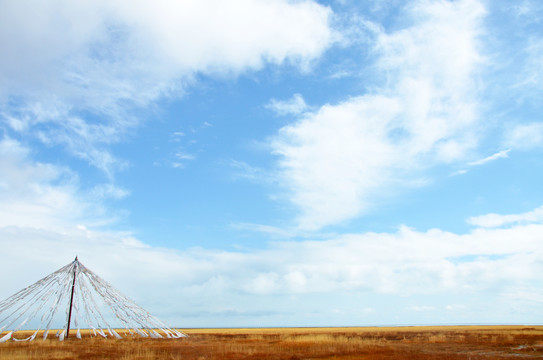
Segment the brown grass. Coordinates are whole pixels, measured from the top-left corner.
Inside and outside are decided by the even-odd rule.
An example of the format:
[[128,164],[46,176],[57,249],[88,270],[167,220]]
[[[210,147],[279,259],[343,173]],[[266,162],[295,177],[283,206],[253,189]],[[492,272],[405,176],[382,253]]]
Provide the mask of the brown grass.
[[543,326],[451,326],[449,327],[335,328],[197,329],[182,330],[190,337],[178,339],[149,339],[127,337],[121,340],[85,337],[81,340],[73,338],[60,343],[54,336],[45,341],[40,338],[32,342],[7,342],[0,345],[0,359],[20,360],[25,359],[84,359],[88,360],[113,358],[122,360],[181,359],[211,360],[218,359],[286,359],[332,359],[339,360],[362,359],[373,360],[396,359],[448,360],[467,359],[543,359]]

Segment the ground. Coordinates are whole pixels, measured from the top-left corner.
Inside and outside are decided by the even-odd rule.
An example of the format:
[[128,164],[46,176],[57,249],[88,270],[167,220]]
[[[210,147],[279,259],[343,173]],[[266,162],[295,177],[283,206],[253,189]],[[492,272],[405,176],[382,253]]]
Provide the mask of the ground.
[[285,328],[219,329],[190,329],[182,330],[189,337],[177,339],[145,339],[138,337],[127,337],[120,340],[84,336],[81,340],[72,338],[60,343],[54,336],[46,341],[20,342],[9,341],[0,345],[0,359],[20,360],[25,359],[96,359],[112,358],[124,360],[171,359],[199,359],[257,359],[261,360],[272,359],[333,359],[338,360],[361,359],[373,360],[396,359],[448,360],[465,359],[477,360],[486,359],[543,359],[543,326],[446,326],[442,327],[413,327]]

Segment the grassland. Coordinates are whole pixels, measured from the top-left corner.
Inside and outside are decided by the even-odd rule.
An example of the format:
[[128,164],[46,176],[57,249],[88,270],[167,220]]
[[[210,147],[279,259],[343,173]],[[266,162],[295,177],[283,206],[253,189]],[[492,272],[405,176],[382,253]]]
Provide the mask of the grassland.
[[20,360],[25,359],[113,359],[128,360],[169,359],[173,360],[184,359],[206,360],[219,359],[286,359],[332,359],[339,360],[362,359],[374,360],[395,359],[449,360],[466,359],[476,360],[485,359],[543,359],[543,326],[449,326],[445,327],[339,328],[276,328],[254,329],[195,329],[183,330],[190,337],[178,339],[158,339],[126,338],[122,340],[85,337],[80,340],[73,338],[61,343],[54,337],[45,341],[40,339],[32,342],[8,342],[0,344],[0,359]]

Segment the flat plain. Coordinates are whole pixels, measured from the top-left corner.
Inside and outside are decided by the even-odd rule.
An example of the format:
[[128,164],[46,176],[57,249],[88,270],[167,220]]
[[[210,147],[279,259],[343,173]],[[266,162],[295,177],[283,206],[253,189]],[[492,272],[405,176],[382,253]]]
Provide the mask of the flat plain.
[[81,339],[71,338],[61,343],[53,336],[44,341],[40,339],[30,342],[18,342],[10,341],[0,344],[0,359],[20,360],[25,359],[116,359],[125,360],[172,359],[193,359],[198,360],[217,359],[283,359],[287,360],[306,359],[332,359],[339,360],[362,359],[374,360],[395,359],[449,360],[466,359],[474,360],[487,359],[543,359],[543,326],[444,326],[440,327],[358,327],[336,328],[274,328],[222,329],[187,329],[181,330],[189,337],[178,339],[152,339],[136,337],[118,339],[85,336]]

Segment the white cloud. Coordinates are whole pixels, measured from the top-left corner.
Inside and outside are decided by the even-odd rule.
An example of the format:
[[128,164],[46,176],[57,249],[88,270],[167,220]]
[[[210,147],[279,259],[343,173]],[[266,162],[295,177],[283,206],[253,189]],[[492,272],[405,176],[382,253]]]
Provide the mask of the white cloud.
[[172,135],[173,140],[171,141],[178,142],[181,140],[178,138],[184,137],[186,134],[184,132],[176,131],[178,132],[174,132]]
[[[531,35],[524,50],[526,58],[525,66],[520,73],[523,78],[517,86],[525,87],[534,91],[541,90],[541,84],[543,80],[543,62],[542,58],[543,52],[543,40],[539,34]],[[533,93],[527,97],[533,97],[540,100],[539,94]],[[524,93],[528,94],[529,92]]]
[[[404,297],[414,294],[477,297],[491,292],[494,300],[516,305],[521,298],[530,319],[541,318],[543,254],[541,247],[543,208],[520,214],[488,214],[468,220],[477,227],[468,234],[458,234],[437,229],[422,232],[402,226],[397,232],[330,235],[323,241],[277,241],[257,249],[230,251],[195,248],[182,250],[153,247],[124,232],[95,230],[112,218],[101,205],[105,199],[126,197],[129,192],[110,184],[82,190],[76,174],[61,166],[33,161],[31,152],[21,143],[6,136],[0,142],[0,262],[4,269],[18,269],[3,279],[0,299],[11,294],[80,255],[81,261],[157,315],[184,327],[187,314],[196,318],[192,326],[202,326],[225,312],[239,317],[260,313],[284,315],[329,318],[330,303],[352,321],[353,312],[341,307],[348,295],[355,297],[352,308],[384,320],[382,294]],[[8,133],[34,134],[46,144],[63,143],[71,152],[109,173],[125,164],[107,151],[110,144],[122,139],[127,128],[137,126],[138,121],[121,110],[124,100],[139,106],[181,91],[199,73],[229,75],[263,67],[267,63],[292,63],[303,68],[330,44],[329,10],[310,1],[244,1],[232,4],[197,1],[175,4],[163,1],[135,6],[133,2],[34,2],[30,8],[17,1],[4,1],[0,7],[0,43],[7,49],[0,61],[0,108]],[[243,222],[234,227],[283,237],[308,235],[303,229],[315,229],[352,218],[382,198],[382,192],[418,182],[427,166],[465,159],[465,154],[478,140],[468,134],[477,120],[477,100],[471,75],[481,57],[474,48],[482,9],[477,1],[416,1],[409,14],[423,23],[390,33],[375,27],[376,37],[373,50],[387,83],[369,93],[310,112],[301,95],[279,105],[286,111],[301,114],[298,122],[283,128],[272,144],[280,157],[281,175],[292,201],[301,209],[298,229],[285,229]],[[511,132],[515,150],[522,143],[540,146],[542,135],[538,123]],[[277,178],[247,164],[232,162],[248,179]],[[508,155],[502,151],[475,163],[481,164]],[[418,311],[442,308],[424,300]],[[451,305],[450,310],[469,311],[470,304]],[[182,153],[179,160],[190,160],[191,155]],[[182,54],[194,49],[188,58]]]
[[543,123],[537,122],[534,123],[517,125],[507,132],[505,141],[506,145],[514,148],[521,149],[525,150],[543,146]]
[[[35,91],[52,91],[63,100],[71,95],[67,92],[77,90],[73,95],[91,106],[104,105],[108,102],[135,97],[137,102],[145,103],[166,91],[172,86],[164,83],[197,72],[240,72],[249,68],[258,69],[268,62],[280,64],[286,61],[307,62],[318,57],[332,42],[332,32],[328,25],[331,10],[308,0],[300,2],[248,0],[232,3],[216,1],[188,1],[173,3],[166,1],[117,1],[86,1],[75,3],[64,1],[49,3],[34,2],[22,4],[16,1],[3,2],[1,15],[2,39],[6,56],[2,57],[1,75],[6,81],[1,90],[9,95],[28,95],[29,88]],[[148,88],[138,87],[141,80],[155,85]],[[82,96],[94,95],[89,99]],[[139,79],[131,78],[137,74]]]
[[117,187],[112,184],[102,184],[94,187],[90,192],[96,199],[121,199],[126,197],[131,194],[128,190],[118,187]]
[[78,176],[66,168],[45,163],[33,162],[30,157],[30,151],[18,142],[6,137],[0,140],[0,166],[3,170],[0,174],[0,227],[14,226],[57,231],[67,228],[73,228],[78,224],[83,223],[88,226],[100,226],[113,221],[115,217],[111,214],[107,214],[102,204],[104,200],[126,196],[127,192],[110,184],[97,186],[87,191],[80,189]]
[[465,0],[456,2],[418,1],[410,8],[408,15],[417,21],[413,26],[390,33],[377,32],[373,51],[377,56],[376,66],[387,76],[387,83],[370,94],[351,98],[339,104],[322,106],[319,110],[303,114],[298,121],[281,129],[271,143],[274,153],[279,156],[279,175],[287,192],[286,197],[302,211],[297,221],[300,228],[313,230],[350,219],[369,209],[377,199],[382,199],[384,192],[410,184],[420,183],[421,171],[433,165],[464,159],[468,150],[476,145],[477,139],[471,130],[477,123],[477,102],[474,72],[483,60],[477,49],[480,21],[485,11],[478,1]]
[[[542,99],[541,94],[543,79],[543,34],[540,26],[543,19],[543,7],[539,1],[523,1],[515,4],[501,4],[497,6],[503,12],[496,20],[501,29],[515,28],[514,32],[502,33],[499,37],[501,42],[505,40],[511,40],[507,45],[500,49],[494,50],[499,56],[492,67],[500,71],[494,80],[499,83],[500,88],[505,90],[503,99],[514,99],[514,103],[509,104],[510,109],[516,104],[523,113],[533,105],[539,105]],[[509,24],[504,24],[502,15],[507,15]],[[520,37],[515,34],[522,34]]]
[[510,149],[506,149],[508,150],[503,150],[496,153],[485,158],[468,163],[469,166],[479,166],[500,159],[509,157],[508,153],[510,152]]
[[183,152],[179,152],[175,154],[175,157],[180,160],[194,160],[196,157],[194,155]]
[[469,170],[463,169],[459,169],[461,170],[458,170],[450,174],[452,175],[449,176],[454,176],[463,175],[469,172],[467,171]]
[[[484,165],[488,163],[499,159],[508,158],[509,156],[510,149],[506,149],[508,150],[503,150],[498,152],[494,154],[478,160],[467,163],[467,166],[471,167],[480,166]],[[461,169],[452,173],[451,176],[455,176],[462,175],[468,173],[468,169]]]
[[267,235],[272,237],[287,238],[292,237],[300,235],[288,230],[278,227],[268,225],[248,223],[236,223],[231,225],[235,229],[261,233],[267,234]]
[[534,13],[536,14],[542,10],[543,8],[540,2],[531,0],[524,0],[511,4],[507,4],[514,13],[518,17],[526,21],[535,21],[536,23],[540,21],[540,17],[533,17]]
[[[382,296],[398,296],[431,295],[418,310],[427,311],[450,304],[450,296],[476,297],[491,291],[494,300],[502,304],[502,312],[513,311],[517,299],[522,298],[525,309],[540,309],[542,295],[540,274],[543,269],[543,252],[539,243],[543,226],[541,222],[532,224],[518,224],[506,229],[478,228],[467,234],[457,234],[437,229],[421,232],[405,227],[391,233],[366,233],[338,235],[322,241],[274,242],[263,248],[232,251],[195,248],[182,251],[148,246],[129,235],[116,232],[99,232],[77,227],[62,232],[24,227],[0,227],[0,260],[5,268],[18,268],[17,272],[8,278],[0,290],[0,297],[7,296],[68,262],[77,254],[82,262],[152,312],[185,327],[184,315],[205,312],[192,326],[204,323],[226,308],[241,318],[245,312],[277,313],[294,308],[299,319],[309,319],[313,309],[306,304],[297,309],[293,298],[308,295],[321,306],[332,303],[336,309],[360,308],[361,297],[365,308],[374,308],[383,322],[395,321],[383,315]],[[338,294],[356,294],[353,305],[337,300]],[[481,320],[490,314],[478,309]],[[474,305],[469,302],[450,308],[463,306],[468,309]],[[442,295],[447,303],[432,302]],[[315,311],[322,312],[325,307],[317,307]]]
[[29,135],[37,134],[39,139],[46,142],[65,145],[71,153],[110,173],[122,165],[109,152],[106,145],[119,140],[140,121],[131,110],[143,107],[162,97],[177,96],[200,74],[237,75],[248,70],[257,70],[269,63],[278,64],[289,63],[304,69],[332,43],[333,37],[329,24],[331,10],[312,1],[291,2],[284,0],[267,1],[249,0],[235,2],[209,1],[186,1],[173,3],[169,1],[88,1],[22,2],[9,0],[0,4],[0,42],[3,52],[0,62],[0,114],[11,130]]
[[230,160],[228,164],[233,171],[232,178],[235,179],[243,179],[260,183],[272,183],[276,180],[273,178],[274,174],[262,168],[252,166],[244,162],[236,160]]
[[175,159],[171,164],[173,168],[185,168],[187,160],[188,161],[192,161],[196,159],[196,156],[183,151],[179,151],[174,155]]
[[240,71],[248,67],[259,68],[265,61],[279,64],[288,59],[292,61],[307,61],[318,56],[330,43],[332,34],[328,26],[330,10],[311,1],[296,2],[247,0],[233,3],[226,3],[218,1],[189,1],[173,5],[168,1],[164,0],[156,2],[139,1],[135,7],[132,1],[119,2],[119,13],[141,26],[142,30],[149,31],[149,40],[158,42],[155,46],[159,53],[164,55],[183,69],[203,71]]
[[267,108],[282,116],[287,115],[298,115],[308,110],[309,108],[305,102],[301,94],[294,94],[292,98],[288,100],[282,101],[272,99],[269,104],[266,105],[266,109]]
[[479,216],[472,217],[468,219],[468,223],[479,227],[490,228],[500,227],[508,225],[520,224],[527,223],[543,223],[543,207],[541,207],[525,213],[519,214],[511,214],[507,215],[495,214],[487,214]]

